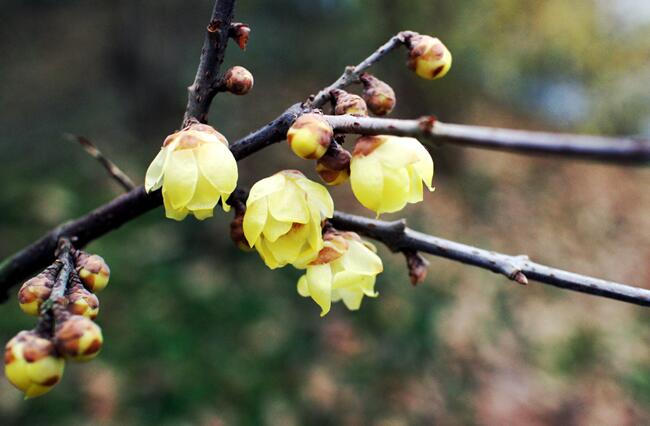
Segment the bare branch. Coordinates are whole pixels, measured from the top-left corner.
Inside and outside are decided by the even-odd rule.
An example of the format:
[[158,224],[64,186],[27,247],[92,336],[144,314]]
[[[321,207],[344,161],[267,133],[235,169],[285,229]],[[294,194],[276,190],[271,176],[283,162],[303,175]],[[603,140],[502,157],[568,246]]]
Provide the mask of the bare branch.
[[337,132],[369,135],[386,134],[417,137],[433,142],[441,142],[457,145],[527,154],[544,154],[637,165],[650,164],[650,141],[624,137],[620,138],[540,132],[485,127],[444,123],[436,120],[432,117],[426,117],[414,120],[346,116],[324,116]]
[[193,119],[203,123],[207,123],[207,115],[213,99],[217,92],[215,88],[219,79],[219,71],[223,62],[231,28],[231,24],[234,16],[234,8],[235,0],[217,0],[214,5],[210,22],[207,27],[199,65],[194,82],[188,89],[188,101],[182,127],[188,125]]
[[136,186],[126,173],[123,172],[118,166],[105,156],[103,154],[90,140],[82,136],[67,134],[64,136],[69,140],[78,142],[88,154],[94,158],[105,168],[108,173],[121,187],[127,191],[134,189]]
[[335,212],[334,218],[330,221],[336,229],[353,231],[365,236],[382,242],[390,249],[395,252],[419,251],[486,269],[501,274],[514,281],[525,284],[528,279],[570,290],[622,301],[643,306],[650,306],[650,290],[630,286],[577,274],[539,264],[531,261],[526,255],[514,256],[493,252],[429,235],[409,229],[404,221],[386,222],[340,212]]
[[344,88],[352,84],[359,82],[359,76],[362,73],[380,60],[387,54],[393,50],[406,43],[412,36],[418,34],[410,31],[402,31],[391,38],[368,57],[356,66],[347,67],[342,75],[333,83],[316,94],[313,99],[307,102],[305,105],[311,108],[319,108],[326,104],[331,99],[333,91]]

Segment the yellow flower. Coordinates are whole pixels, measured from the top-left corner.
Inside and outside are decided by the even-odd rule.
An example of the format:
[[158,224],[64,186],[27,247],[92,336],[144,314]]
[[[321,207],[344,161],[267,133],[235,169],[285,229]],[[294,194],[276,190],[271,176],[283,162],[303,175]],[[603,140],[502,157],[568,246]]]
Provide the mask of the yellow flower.
[[148,193],[161,187],[167,218],[182,220],[191,212],[199,220],[211,217],[215,206],[221,198],[224,211],[230,211],[226,201],[236,186],[238,174],[236,161],[228,148],[228,143],[224,136],[208,125],[195,124],[167,137],[160,152],[148,168],[145,181],[145,188]]
[[4,356],[5,368],[5,374],[8,380],[17,388],[25,393],[25,398],[36,397],[48,392],[60,381],[64,370],[64,360],[56,356],[55,348],[52,342],[27,331],[22,331],[7,343]]
[[425,35],[419,35],[411,38],[409,49],[408,67],[414,71],[419,76],[425,79],[436,79],[444,77],[452,66],[452,55],[445,45],[437,38]]
[[387,213],[399,211],[408,203],[416,203],[423,200],[423,182],[432,192],[433,163],[428,151],[415,139],[409,137],[383,136],[365,136],[358,139],[352,155],[350,180],[353,192],[359,202],[367,208],[376,212],[378,217],[381,213]]
[[94,358],[100,352],[103,342],[103,336],[100,327],[88,318],[78,315],[73,315],[63,323],[57,331],[55,336],[59,352],[65,357],[75,361],[87,361]]
[[333,202],[325,187],[308,179],[299,171],[283,171],[261,180],[252,187],[247,202],[247,208],[243,222],[244,234],[250,246],[256,249],[268,267],[273,269],[298,262],[308,262],[315,258],[323,245],[321,220],[333,216]]
[[326,233],[324,247],[319,254],[318,258],[306,266],[306,272],[298,281],[297,288],[300,295],[304,297],[311,297],[321,308],[321,317],[329,312],[332,303],[342,300],[348,309],[353,310],[359,309],[364,295],[370,297],[374,297],[378,295],[374,290],[376,275],[384,271],[381,259],[376,255],[374,246],[361,240],[357,234],[349,233]]

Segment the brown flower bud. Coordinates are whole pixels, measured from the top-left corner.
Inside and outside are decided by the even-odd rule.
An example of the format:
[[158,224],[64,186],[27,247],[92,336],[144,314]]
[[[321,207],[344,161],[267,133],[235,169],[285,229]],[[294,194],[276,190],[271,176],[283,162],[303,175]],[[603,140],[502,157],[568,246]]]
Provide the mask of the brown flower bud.
[[407,63],[408,67],[421,77],[429,80],[441,78],[445,76],[451,67],[452,63],[452,55],[445,45],[437,38],[426,35],[417,35],[410,38],[408,45],[409,51],[409,55]]
[[376,115],[381,116],[389,114],[394,108],[396,101],[395,93],[391,87],[386,83],[367,73],[363,73],[360,77],[360,80],[364,88],[362,95],[367,105],[369,111]]
[[404,254],[405,255],[411,283],[415,286],[425,280],[428,272],[428,268],[429,262],[419,253],[415,251],[405,251]]
[[245,95],[253,88],[254,82],[253,76],[246,68],[239,66],[234,66],[228,70],[224,76],[224,84],[227,91],[236,95]]
[[343,115],[347,114],[357,116],[368,116],[368,109],[366,103],[360,96],[341,90],[337,90],[332,93],[335,103],[335,115]]
[[53,271],[48,268],[37,276],[30,279],[22,285],[18,293],[18,299],[19,305],[22,311],[29,315],[35,316],[39,316],[41,306],[50,296],[55,279],[55,275]]
[[83,316],[77,315],[73,315],[62,324],[56,331],[55,338],[57,348],[61,354],[65,357],[75,361],[87,361],[95,357],[101,349],[103,342],[103,337],[100,327],[91,320]]
[[331,143],[333,136],[333,130],[330,124],[325,120],[321,114],[313,113],[308,113],[302,115],[296,120],[287,133],[287,140],[293,152],[298,156],[304,159],[318,159],[324,155]]
[[351,154],[338,143],[332,143],[323,157],[318,160],[316,166],[316,170],[319,175],[326,184],[331,186],[340,184],[346,181],[350,175],[350,166]]
[[230,225],[230,235],[231,239],[236,246],[240,249],[244,251],[251,251],[252,249],[249,244],[244,234],[243,226],[243,222],[245,211],[245,209],[241,211],[237,211],[235,216],[232,221]]
[[71,314],[84,316],[90,319],[95,319],[99,312],[99,301],[96,295],[89,291],[80,283],[71,288],[67,296],[69,302],[67,308]]
[[232,23],[230,28],[229,35],[238,45],[240,49],[245,50],[249,40],[251,28],[247,24],[241,23]]
[[76,258],[77,273],[86,288],[94,293],[96,293],[104,289],[108,283],[110,275],[110,268],[102,257],[97,255],[91,255],[82,251],[78,251]]

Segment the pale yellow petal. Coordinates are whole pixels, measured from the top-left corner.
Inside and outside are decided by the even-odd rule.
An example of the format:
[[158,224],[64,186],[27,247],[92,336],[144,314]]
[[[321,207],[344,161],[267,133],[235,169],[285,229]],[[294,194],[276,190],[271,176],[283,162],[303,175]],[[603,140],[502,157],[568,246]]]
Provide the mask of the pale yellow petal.
[[349,244],[349,248],[346,254],[337,260],[343,266],[343,270],[365,275],[375,275],[381,273],[383,270],[383,265],[380,257],[361,243],[357,241],[352,241],[348,240]]
[[292,222],[281,222],[277,220],[272,216],[268,216],[263,231],[264,238],[265,238],[270,242],[274,242],[280,237],[290,231],[292,227]]
[[219,191],[202,175],[199,175],[193,198],[190,201],[187,205],[188,210],[212,210],[217,203],[221,195]]
[[395,169],[386,167],[383,170],[384,181],[383,192],[383,196],[380,203],[380,207],[377,209],[377,213],[390,212],[395,212],[403,209],[406,204],[409,197],[410,184],[408,170],[404,168]]
[[201,210],[196,210],[192,211],[192,213],[195,217],[196,219],[200,220],[204,220],[213,216],[213,209],[199,209]]
[[409,176],[409,190],[408,203],[417,203],[423,201],[423,184],[422,180],[419,175],[411,165],[408,170]]
[[290,232],[284,235],[274,242],[269,242],[268,247],[273,253],[279,263],[283,266],[289,263],[293,263],[300,255],[307,239],[306,226],[303,225],[298,228],[294,227]]
[[276,268],[284,266],[284,264],[279,263],[274,254],[269,248],[265,240],[260,238],[255,245],[255,248],[258,252],[267,266],[271,269],[276,269]]
[[273,193],[268,196],[269,204],[269,211],[272,216],[279,221],[286,222],[292,222],[306,224],[309,220],[309,212],[305,200],[304,194],[294,184],[287,184],[282,191],[278,191]]
[[371,155],[379,160],[383,165],[394,168],[403,168],[410,164],[415,163],[418,159],[417,153],[413,150],[414,146],[413,141],[417,145],[421,146],[417,139],[391,136],[386,138],[386,141],[373,151]]
[[307,269],[306,278],[310,295],[315,302],[322,308],[321,316],[327,315],[331,307],[331,299],[332,281],[331,270],[329,265],[317,265],[315,266],[311,266]]
[[159,189],[162,185],[163,181],[164,169],[165,164],[170,153],[169,149],[162,148],[148,167],[145,178],[145,188],[146,192],[148,192]]
[[221,192],[229,194],[233,192],[236,187],[238,176],[238,170],[237,163],[229,149],[223,144],[217,141],[213,143],[206,143],[200,146],[196,151],[199,167],[201,172],[210,183]]
[[252,203],[247,203],[247,207],[243,221],[243,228],[244,234],[250,246],[254,246],[263,230],[266,223],[268,214],[267,201],[266,199],[261,199]]
[[189,212],[187,208],[183,207],[179,209],[174,209],[169,201],[169,197],[167,196],[163,187],[163,201],[165,210],[166,218],[173,219],[179,221],[183,220],[187,216],[188,212]]
[[301,179],[296,179],[295,183],[308,194],[308,204],[315,206],[324,218],[330,218],[333,216],[334,204],[332,199],[326,187],[310,180],[306,178]]
[[346,307],[350,310],[354,311],[359,309],[361,305],[364,294],[360,289],[356,288],[350,289],[342,289],[338,291]]
[[192,150],[181,150],[173,152],[170,156],[168,164],[165,169],[165,173],[163,185],[163,195],[167,197],[171,206],[175,209],[186,207],[190,200],[193,198],[198,178],[198,168],[194,154]]
[[303,274],[299,279],[297,283],[297,290],[299,294],[303,297],[309,297],[310,295],[308,287],[306,275]]
[[383,174],[380,163],[375,159],[369,156],[364,157],[353,157],[351,163],[351,171],[350,180],[353,193],[359,202],[365,207],[376,212],[380,208],[383,189]]
[[285,178],[282,173],[278,173],[274,175],[261,180],[255,183],[251,189],[247,201],[247,205],[256,201],[273,193],[277,191],[283,190],[286,182]]
[[430,154],[422,144],[417,141],[418,140],[412,139],[417,143],[413,145],[413,149],[416,153],[418,160],[412,166],[426,186],[431,191],[433,190],[432,183],[434,172],[434,164]]

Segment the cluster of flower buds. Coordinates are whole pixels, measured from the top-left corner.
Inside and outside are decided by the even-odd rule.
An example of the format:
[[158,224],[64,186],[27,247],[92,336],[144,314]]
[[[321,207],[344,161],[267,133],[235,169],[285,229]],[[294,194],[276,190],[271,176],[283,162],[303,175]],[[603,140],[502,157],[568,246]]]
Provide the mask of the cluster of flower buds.
[[[26,398],[36,397],[49,391],[58,383],[63,375],[65,360],[86,361],[95,357],[102,347],[103,339],[100,327],[93,322],[99,312],[99,300],[95,294],[105,288],[109,281],[110,270],[104,259],[99,256],[72,249],[71,254],[74,264],[74,268],[63,273],[64,266],[59,262],[52,265],[35,277],[25,282],[21,287],[18,294],[18,302],[21,309],[27,314],[41,317],[39,325],[33,331],[22,331],[8,342],[5,349],[5,375],[14,386],[25,393]],[[62,277],[67,277],[67,282],[60,281]]]

